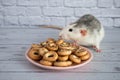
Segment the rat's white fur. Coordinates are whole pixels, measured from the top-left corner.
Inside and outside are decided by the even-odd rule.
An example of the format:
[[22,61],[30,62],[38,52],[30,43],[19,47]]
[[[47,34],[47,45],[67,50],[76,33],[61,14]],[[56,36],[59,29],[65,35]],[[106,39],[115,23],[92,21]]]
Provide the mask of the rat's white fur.
[[[103,26],[101,26],[101,30],[99,32],[96,30],[94,30],[94,34],[90,34],[90,31],[89,33],[90,30],[87,30],[87,35],[86,36],[82,36],[80,33],[80,30],[86,30],[86,28],[85,27],[81,28],[78,28],[72,27],[77,24],[72,24],[70,25],[66,26],[68,27],[63,28],[63,30],[59,33],[59,37],[60,35],[63,39],[67,40],[71,40],[76,41],[77,44],[88,46],[96,46],[97,49],[100,49],[99,44],[100,46],[100,43],[102,40],[104,36],[104,31]],[[69,32],[70,27],[72,29],[74,30],[71,32]]]

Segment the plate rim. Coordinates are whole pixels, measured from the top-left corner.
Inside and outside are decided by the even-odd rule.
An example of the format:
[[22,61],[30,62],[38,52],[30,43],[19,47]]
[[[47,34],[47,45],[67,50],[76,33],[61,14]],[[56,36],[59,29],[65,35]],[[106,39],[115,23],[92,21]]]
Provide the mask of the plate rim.
[[79,47],[81,47],[88,51],[91,57],[85,62],[84,63],[72,66],[64,67],[55,67],[49,66],[45,66],[36,62],[30,58],[29,59],[28,53],[32,47],[29,47],[25,53],[25,56],[28,61],[36,66],[46,69],[59,70],[73,69],[79,67],[81,67],[87,64],[93,59],[93,55],[90,50],[82,46]]

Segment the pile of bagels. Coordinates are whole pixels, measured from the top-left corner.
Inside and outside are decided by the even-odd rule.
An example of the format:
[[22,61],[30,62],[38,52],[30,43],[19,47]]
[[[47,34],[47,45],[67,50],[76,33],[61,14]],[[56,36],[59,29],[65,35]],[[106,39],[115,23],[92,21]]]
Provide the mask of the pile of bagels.
[[78,46],[74,46],[74,45],[61,39],[56,40],[52,38],[48,38],[46,41],[42,42],[39,44],[32,44],[31,47],[30,51],[28,53],[29,58],[30,58],[35,61],[41,64],[42,65],[48,66],[65,67],[72,66],[80,64],[86,61],[90,58],[90,54],[87,50],[82,47]]

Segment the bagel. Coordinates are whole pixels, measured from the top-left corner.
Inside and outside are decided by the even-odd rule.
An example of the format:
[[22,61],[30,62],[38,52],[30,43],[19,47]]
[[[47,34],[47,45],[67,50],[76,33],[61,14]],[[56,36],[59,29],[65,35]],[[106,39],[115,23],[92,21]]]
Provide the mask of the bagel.
[[63,49],[67,49],[71,50],[75,49],[70,43],[64,42],[58,46],[60,47],[58,48]]
[[50,42],[52,43],[47,43],[47,45],[46,46],[48,50],[50,50],[54,51],[58,50],[58,45],[54,44],[56,43]]
[[81,59],[75,55],[71,54],[73,55],[70,55],[69,59],[73,62],[78,64],[81,63]]
[[59,45],[63,43],[65,41],[62,39],[58,39],[60,40],[56,41],[56,44]]
[[39,49],[39,54],[42,56],[47,52],[49,51],[44,47],[40,48]]
[[40,48],[41,46],[42,45],[36,44],[32,44],[32,48]]
[[39,63],[43,65],[50,66],[52,66],[52,62],[44,60],[40,60],[40,62]]
[[57,53],[53,51],[51,51],[47,52],[45,55],[44,53],[43,59],[49,61],[56,61],[58,57],[58,54]]
[[59,62],[54,62],[53,65],[59,67],[66,67],[72,65],[72,61],[57,61]]
[[42,42],[39,44],[43,47],[46,47],[47,42]]
[[40,60],[41,58],[41,56],[40,56],[38,51],[33,49],[31,49],[29,53],[28,54],[28,55],[31,59],[37,61],[35,60]]
[[66,42],[64,42],[58,46],[60,47],[58,48],[63,49],[68,49],[70,44]]
[[82,61],[83,60],[84,61],[89,59],[90,58],[90,54],[88,53],[85,55],[80,57]]
[[75,55],[79,56],[83,56],[87,54],[87,50],[83,49],[79,48],[81,49],[77,49],[75,53]]
[[71,49],[69,50],[72,50],[72,53],[75,53],[78,48],[78,46],[71,45]]
[[58,51],[58,55],[64,56],[69,55],[73,52],[70,50],[65,49],[61,49],[59,50]]
[[56,41],[52,38],[48,38],[47,41],[48,43],[51,42],[49,43],[54,42]]
[[60,61],[67,61],[68,60],[68,56],[59,56],[58,59]]

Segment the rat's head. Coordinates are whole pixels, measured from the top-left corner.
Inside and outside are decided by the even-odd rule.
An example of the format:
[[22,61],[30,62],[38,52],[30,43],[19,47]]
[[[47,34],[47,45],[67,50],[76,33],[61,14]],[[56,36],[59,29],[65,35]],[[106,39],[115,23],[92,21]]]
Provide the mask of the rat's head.
[[76,27],[76,24],[74,23],[72,24],[71,24],[67,26],[64,28],[63,29],[60,33],[59,36],[64,39],[67,40],[78,40],[80,38],[85,36],[86,35],[86,31],[88,31],[83,27],[79,28],[81,27]]

